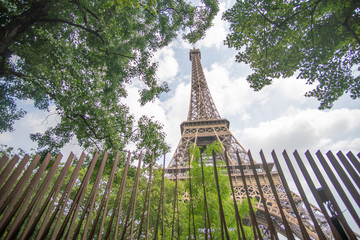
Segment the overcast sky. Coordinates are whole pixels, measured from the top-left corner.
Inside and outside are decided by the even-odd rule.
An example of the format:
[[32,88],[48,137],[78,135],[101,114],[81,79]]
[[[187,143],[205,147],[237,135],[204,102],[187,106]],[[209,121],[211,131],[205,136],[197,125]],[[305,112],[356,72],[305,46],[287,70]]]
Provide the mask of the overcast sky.
[[[272,149],[279,151],[286,149],[291,152],[295,149],[302,151],[309,149],[313,151],[320,149],[324,151],[331,150],[342,150],[346,152],[351,149],[354,153],[360,152],[360,127],[358,123],[360,116],[360,100],[353,101],[349,96],[344,96],[338,101],[331,110],[318,110],[319,103],[315,99],[303,97],[305,93],[314,87],[305,84],[305,80],[293,78],[275,80],[271,86],[265,87],[261,92],[254,92],[246,81],[246,77],[252,70],[244,64],[235,63],[235,51],[222,45],[227,33],[227,23],[221,20],[221,12],[216,18],[213,26],[207,33],[206,37],[194,46],[190,45],[179,39],[155,54],[154,60],[159,62],[159,67],[157,75],[160,80],[168,82],[171,90],[152,103],[147,104],[144,108],[138,105],[138,89],[134,87],[129,88],[129,97],[125,100],[131,107],[137,117],[146,114],[151,115],[164,124],[164,129],[167,135],[167,140],[172,148],[172,154],[180,139],[180,122],[186,121],[190,96],[190,85],[191,63],[189,59],[189,50],[194,47],[200,49],[203,69],[215,104],[221,116],[230,120],[230,130],[244,148],[257,152],[261,149],[269,153]],[[29,132],[44,131],[47,127],[52,125],[58,120],[56,115],[34,110],[31,101],[22,101],[20,105],[29,112],[24,119],[15,123],[16,132],[0,134],[0,143],[16,147],[21,147],[27,150],[32,147],[36,148],[29,138]],[[220,6],[222,12],[231,5],[222,2]],[[66,150],[75,148],[71,145]]]

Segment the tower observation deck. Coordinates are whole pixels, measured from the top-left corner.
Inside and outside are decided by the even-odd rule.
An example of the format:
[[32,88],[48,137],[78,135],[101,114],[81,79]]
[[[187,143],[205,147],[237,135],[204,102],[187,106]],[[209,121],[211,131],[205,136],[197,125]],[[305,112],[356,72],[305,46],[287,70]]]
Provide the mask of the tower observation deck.
[[[165,171],[168,178],[174,180],[186,180],[192,159],[189,153],[189,149],[192,145],[203,147],[216,141],[220,142],[227,155],[231,172],[231,176],[237,200],[240,201],[247,197],[244,188],[244,184],[238,162],[237,153],[239,154],[242,168],[246,179],[247,187],[250,191],[250,197],[257,199],[257,209],[256,216],[258,223],[263,226],[264,232],[268,228],[267,221],[259,192],[250,164],[248,155],[245,149],[237,140],[229,130],[230,122],[226,119],[221,117],[215,105],[208,87],[201,63],[201,54],[199,49],[192,49],[190,52],[190,60],[192,65],[191,78],[191,95],[187,120],[180,124],[181,137],[174,154]],[[281,219],[280,212],[271,189],[263,164],[255,162],[255,166],[260,182],[263,194],[274,225],[277,231],[284,234],[285,230]],[[268,163],[267,165],[271,172],[271,176],[276,187],[279,197],[282,202],[286,217],[290,224],[291,231],[302,240],[302,237],[299,225],[287,198],[285,191],[277,171],[273,169],[274,163]],[[307,221],[307,212],[303,209],[297,209],[304,218],[306,230],[313,239],[318,239],[311,221]],[[293,192],[293,197],[298,207],[302,205],[302,198]],[[225,161],[224,156],[220,154],[219,161]],[[317,211],[315,206],[313,211]]]

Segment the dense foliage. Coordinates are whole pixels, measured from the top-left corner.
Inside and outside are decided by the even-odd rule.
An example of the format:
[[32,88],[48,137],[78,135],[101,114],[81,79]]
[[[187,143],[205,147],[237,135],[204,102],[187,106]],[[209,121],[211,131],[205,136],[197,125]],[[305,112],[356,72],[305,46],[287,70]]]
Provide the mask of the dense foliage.
[[273,78],[289,77],[297,73],[299,78],[306,79],[308,84],[316,84],[315,88],[305,95],[317,98],[320,102],[320,109],[331,108],[336,100],[345,93],[349,93],[352,99],[360,98],[360,78],[359,74],[360,52],[360,2],[355,0],[296,0],[292,1],[284,0],[265,1],[251,0],[244,1],[237,1],[235,5],[224,14],[223,18],[230,23],[230,32],[227,37],[225,43],[228,47],[234,48],[238,51],[236,62],[244,62],[250,65],[254,72],[247,79],[251,87],[258,91],[271,83]]
[[[24,116],[25,111],[17,107],[17,100],[32,99],[38,109],[48,110],[53,106],[61,119],[55,127],[48,128],[45,133],[32,135],[32,139],[38,142],[40,148],[58,149],[75,137],[83,148],[121,149],[134,138],[134,118],[125,104],[121,103],[121,99],[127,96],[126,88],[131,84],[141,88],[141,104],[147,103],[168,89],[167,85],[158,81],[155,76],[157,65],[151,61],[152,54],[157,50],[169,44],[180,32],[184,33],[184,38],[191,42],[196,42],[211,25],[212,20],[218,11],[218,4],[216,0],[203,0],[200,7],[183,1],[171,0],[147,0],[143,1],[125,0],[90,1],[86,0],[40,0],[20,1],[1,1],[0,25],[0,133],[13,130],[14,121]],[[141,119],[139,125],[148,123],[160,125],[148,119]]]
[[[206,197],[207,207],[210,225],[207,230],[209,236],[209,229],[211,229],[212,239],[222,239],[219,200],[216,184],[216,180],[212,153],[215,152],[217,156],[220,156],[222,149],[220,143],[215,142],[205,148],[201,155],[199,147],[194,147],[190,150],[192,158],[190,175],[191,179],[191,190],[190,189],[190,181],[181,182],[179,194],[180,201],[179,206],[179,214],[178,218],[180,222],[179,227],[180,239],[195,239],[195,234],[197,239],[206,239],[205,230],[205,223],[207,216],[205,205],[204,194]],[[224,213],[229,239],[237,239],[237,231],[235,210],[225,163],[218,158],[217,165],[217,174],[222,205]],[[238,203],[238,209],[242,220],[249,212],[249,206],[246,198],[240,203]],[[245,233],[247,239],[253,239],[253,235],[252,228],[248,226],[243,226]],[[192,202],[189,198],[190,190],[192,193]],[[205,194],[204,190],[203,186],[205,186]]]

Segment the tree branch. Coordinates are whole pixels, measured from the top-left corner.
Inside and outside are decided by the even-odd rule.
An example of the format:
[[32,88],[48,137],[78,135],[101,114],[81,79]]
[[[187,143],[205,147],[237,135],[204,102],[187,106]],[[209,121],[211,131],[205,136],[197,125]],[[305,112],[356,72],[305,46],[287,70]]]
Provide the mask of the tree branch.
[[92,16],[98,20],[100,20],[100,18],[94,13],[89,9],[85,7],[84,6],[85,11],[91,14]]
[[345,20],[342,24],[354,37],[360,46],[360,40],[359,38],[353,29],[349,26],[348,22],[349,16],[347,16]]
[[35,80],[22,73],[16,72],[12,69],[7,68],[3,68],[2,70],[1,68],[1,75],[5,73],[6,73],[13,76],[21,78],[24,80],[29,82],[35,85],[40,89],[43,89],[47,95],[48,94],[53,100],[56,100],[56,95],[54,93],[48,92],[46,88],[45,88],[43,84],[41,84]]
[[101,149],[97,144],[95,140],[90,137],[89,138],[97,148],[100,152],[101,150]]
[[66,20],[60,19],[56,19],[42,18],[37,21],[39,22],[48,22],[63,23],[79,28],[85,31],[95,35],[96,36],[104,43],[106,43],[105,42],[101,35],[96,31],[85,27],[81,25],[70,22]]
[[119,53],[114,52],[110,52],[107,50],[103,51],[107,54],[105,55],[109,55],[113,54],[114,55],[123,57],[128,58],[133,60],[136,58],[134,56],[130,56]]
[[[285,24],[290,20],[297,15],[301,13],[307,9],[309,9],[306,7],[302,9],[298,11],[297,11],[293,14],[279,23],[276,22],[271,20],[264,15],[258,8],[256,8],[258,12],[265,20],[274,25],[278,27],[280,27]],[[312,9],[312,15],[317,6],[322,0],[319,0],[314,3],[315,6]],[[310,4],[309,8],[311,6]]]

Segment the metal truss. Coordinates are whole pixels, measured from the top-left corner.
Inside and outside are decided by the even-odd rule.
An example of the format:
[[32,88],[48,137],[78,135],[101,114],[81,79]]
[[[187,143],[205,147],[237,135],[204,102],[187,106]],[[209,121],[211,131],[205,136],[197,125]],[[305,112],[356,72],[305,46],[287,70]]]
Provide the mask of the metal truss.
[[[200,51],[195,49],[190,51],[190,59],[192,62],[192,78],[191,97],[188,116],[187,120],[180,125],[181,131],[181,138],[173,156],[166,170],[166,176],[171,179],[175,180],[175,174],[178,180],[185,180],[192,160],[189,153],[189,148],[193,145],[203,147],[217,141],[221,143],[224,151],[230,161],[231,175],[235,190],[236,200],[241,201],[246,198],[244,185],[239,168],[239,163],[237,159],[240,159],[243,170],[251,197],[257,199],[256,209],[257,208],[256,218],[257,218],[265,237],[268,231],[268,225],[258,187],[255,181],[253,171],[250,167],[249,157],[246,150],[236,139],[229,130],[229,120],[221,118],[215,106],[208,88],[201,64],[200,59]],[[284,234],[285,230],[280,213],[280,210],[277,204],[262,163],[255,163],[255,167],[260,179],[261,186],[272,221],[277,231]],[[277,172],[273,170],[271,176],[276,185],[276,190],[281,202],[281,206],[290,225],[291,231],[302,240],[302,236],[297,219],[291,206]],[[313,239],[318,239],[317,235],[309,215],[303,206],[304,204],[300,196],[292,192],[292,195],[305,226],[306,230]],[[318,222],[326,235],[330,237],[331,233],[325,220],[320,210],[312,205],[313,212],[316,214]],[[225,161],[224,156],[220,154],[219,159]],[[272,169],[274,162],[267,165]],[[186,193],[183,199],[189,199]],[[240,158],[236,158],[238,153]]]

